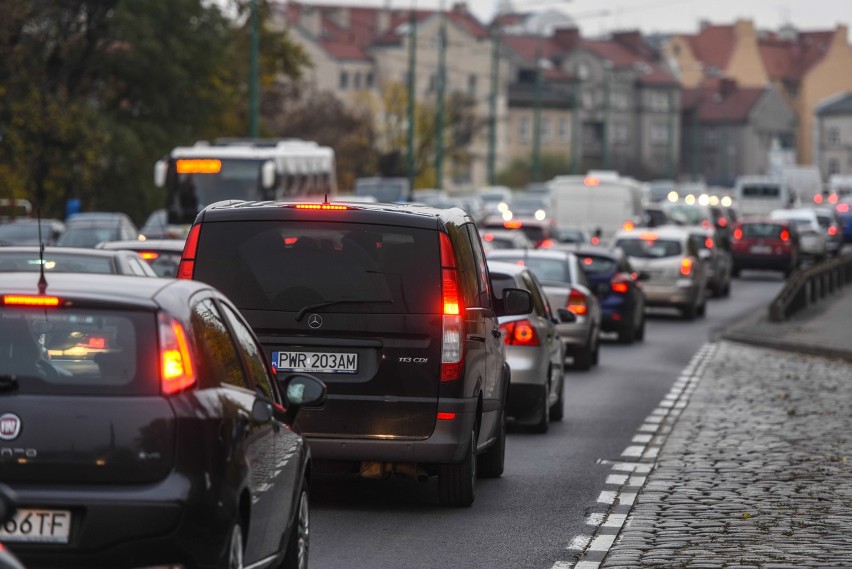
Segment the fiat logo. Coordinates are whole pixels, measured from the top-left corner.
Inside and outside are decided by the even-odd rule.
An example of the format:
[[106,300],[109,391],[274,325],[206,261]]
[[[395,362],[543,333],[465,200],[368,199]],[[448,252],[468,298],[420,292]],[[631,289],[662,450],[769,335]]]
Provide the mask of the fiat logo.
[[13,440],[18,437],[21,427],[21,419],[16,415],[11,413],[7,413],[0,416],[0,439],[7,440]]
[[308,320],[308,324],[311,329],[316,329],[322,326],[322,317],[318,314],[312,314]]

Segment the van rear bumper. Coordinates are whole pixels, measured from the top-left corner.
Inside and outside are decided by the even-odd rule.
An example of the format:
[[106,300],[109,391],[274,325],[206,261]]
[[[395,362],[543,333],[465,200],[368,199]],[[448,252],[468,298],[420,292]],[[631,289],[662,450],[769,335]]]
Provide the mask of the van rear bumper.
[[437,409],[439,413],[455,413],[455,418],[448,420],[436,420],[434,432],[427,439],[400,439],[375,437],[369,438],[349,438],[305,435],[314,460],[334,460],[429,463],[456,463],[462,460],[466,451],[470,432],[476,420],[477,397],[467,399],[439,399]]

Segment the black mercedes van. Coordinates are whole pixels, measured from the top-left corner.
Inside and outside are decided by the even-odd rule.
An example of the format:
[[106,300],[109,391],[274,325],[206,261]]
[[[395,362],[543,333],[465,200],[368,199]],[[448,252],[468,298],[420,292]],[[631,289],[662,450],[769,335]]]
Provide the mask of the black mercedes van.
[[424,480],[437,475],[441,501],[447,505],[468,506],[474,501],[476,476],[496,477],[502,475],[505,443],[504,408],[509,378],[497,316],[530,312],[530,293],[514,288],[495,299],[482,248],[473,220],[459,208],[442,210],[414,205],[227,201],[209,206],[199,214],[187,238],[178,277],[200,280],[219,288],[236,304],[258,336],[272,365],[281,373],[311,372],[328,386],[328,400],[322,409],[304,409],[297,422],[317,460],[342,461],[363,476],[379,478],[398,473]]

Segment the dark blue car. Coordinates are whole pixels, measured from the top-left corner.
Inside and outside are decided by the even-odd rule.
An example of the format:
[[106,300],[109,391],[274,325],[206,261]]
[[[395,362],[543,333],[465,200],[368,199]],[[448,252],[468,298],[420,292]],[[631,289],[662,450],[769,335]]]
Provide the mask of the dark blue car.
[[630,265],[628,259],[620,249],[609,250],[586,245],[575,250],[580,265],[585,273],[594,293],[599,299],[602,316],[601,331],[617,333],[619,342],[628,343],[644,339],[645,323],[645,298],[639,282],[645,275],[637,274]]
[[838,217],[842,224],[842,227],[844,242],[852,242],[852,198],[847,196],[844,200],[836,204],[835,208]]

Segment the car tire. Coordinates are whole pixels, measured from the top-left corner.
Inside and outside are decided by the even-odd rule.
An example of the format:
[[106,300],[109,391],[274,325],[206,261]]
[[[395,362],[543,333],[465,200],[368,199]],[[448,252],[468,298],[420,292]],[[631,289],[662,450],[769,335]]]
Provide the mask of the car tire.
[[637,332],[637,327],[635,321],[630,321],[628,325],[622,328],[618,332],[618,342],[624,344],[631,344],[635,341]]
[[548,384],[544,386],[544,390],[542,399],[541,414],[540,421],[532,426],[532,431],[536,433],[543,434],[547,432],[549,428],[550,418],[549,391],[550,393],[550,383],[548,380]]
[[310,540],[309,492],[304,482],[300,492],[298,505],[295,513],[292,527],[284,557],[279,569],[307,569]]
[[495,443],[488,449],[477,457],[477,462],[478,476],[484,478],[499,478],[504,473],[505,455],[506,431],[506,418],[504,410],[501,414],[497,437]]
[[697,307],[695,304],[691,304],[682,307],[681,309],[683,318],[690,321],[695,319],[697,315]]
[[564,417],[564,378],[560,378],[560,386],[557,400],[550,409],[550,420],[555,422],[562,421]]
[[244,565],[243,560],[244,551],[243,532],[240,522],[236,522],[232,526],[229,533],[227,546],[224,557],[219,564],[220,569],[243,569]]
[[439,491],[439,499],[443,505],[457,507],[470,507],[475,500],[475,483],[477,476],[476,437],[476,431],[472,428],[469,439],[464,459],[459,463],[453,464],[440,464],[438,473]]
[[591,362],[592,366],[597,366],[599,362],[600,346],[600,341],[599,332],[594,335],[594,348],[591,355]]
[[582,371],[588,371],[592,366],[592,349],[590,345],[576,350],[573,354],[573,368]]
[[697,316],[702,318],[706,316],[706,299],[697,307],[696,312]]
[[636,330],[635,339],[638,341],[644,341],[645,335],[646,318],[643,311],[641,315],[641,319],[640,324]]
[[741,269],[737,267],[733,267],[731,272],[731,276],[735,278],[740,276]]

